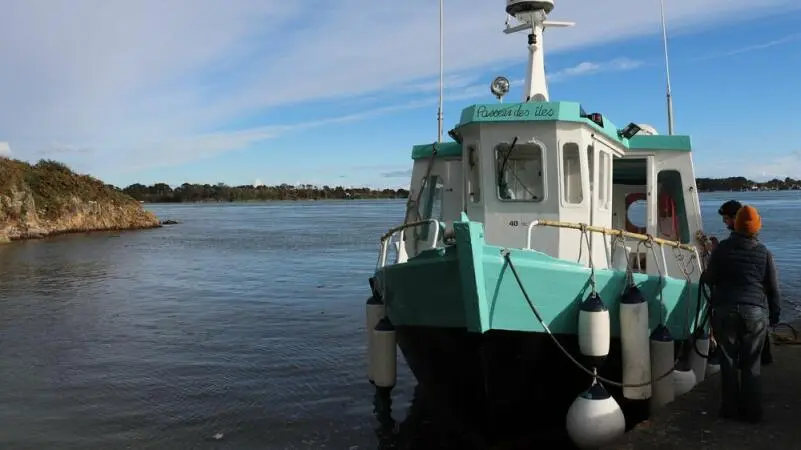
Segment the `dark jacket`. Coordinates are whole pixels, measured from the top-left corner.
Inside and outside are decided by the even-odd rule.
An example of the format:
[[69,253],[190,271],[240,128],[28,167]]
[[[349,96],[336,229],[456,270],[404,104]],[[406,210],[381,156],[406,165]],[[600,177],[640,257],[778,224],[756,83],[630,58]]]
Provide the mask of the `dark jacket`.
[[755,238],[751,238],[733,231],[729,238],[722,240],[711,255],[707,269],[702,275],[702,280],[713,286],[711,302],[713,307],[729,304],[749,304],[767,308],[771,316],[779,317],[780,311],[780,294],[775,266],[772,254],[764,245]]

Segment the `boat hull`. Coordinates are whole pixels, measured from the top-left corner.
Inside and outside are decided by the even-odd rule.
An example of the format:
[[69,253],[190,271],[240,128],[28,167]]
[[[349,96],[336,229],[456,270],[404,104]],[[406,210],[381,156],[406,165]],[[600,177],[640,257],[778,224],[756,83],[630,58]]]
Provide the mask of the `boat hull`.
[[[566,357],[547,334],[504,331],[493,331],[481,334],[461,329],[431,327],[399,326],[396,330],[400,350],[421,387],[451,416],[455,416],[472,430],[479,431],[491,442],[505,442],[519,438],[531,438],[541,442],[566,442],[565,421],[568,408],[578,395],[590,386],[592,379]],[[627,400],[622,395],[622,389],[606,386],[623,409],[629,427],[647,418],[648,402]],[[620,339],[613,339],[609,355],[598,373],[613,380],[621,380]],[[579,355],[576,335],[557,335],[557,339],[572,354]]]
[[[591,386],[592,377],[580,369],[552,340],[550,333],[557,338],[567,352],[589,369],[594,366],[580,355],[578,341],[578,322],[580,305],[596,288],[609,312],[611,341],[609,353],[600,369],[600,375],[615,381],[622,380],[620,305],[621,294],[629,282],[625,272],[606,269],[592,271],[582,264],[558,259],[534,250],[506,249],[486,244],[482,224],[465,220],[453,224],[456,244],[424,251],[405,262],[378,268],[375,274],[374,295],[385,303],[387,315],[396,329],[398,345],[418,381],[428,392],[474,427],[485,429],[493,436],[509,436],[520,430],[564,430],[566,413],[576,396]],[[698,285],[690,280],[636,273],[631,276],[648,304],[648,326],[651,331],[664,324],[677,341],[690,338],[697,317],[706,305],[697,303]],[[647,401],[629,401],[623,398],[621,389],[606,385],[623,408],[629,426],[647,417]]]

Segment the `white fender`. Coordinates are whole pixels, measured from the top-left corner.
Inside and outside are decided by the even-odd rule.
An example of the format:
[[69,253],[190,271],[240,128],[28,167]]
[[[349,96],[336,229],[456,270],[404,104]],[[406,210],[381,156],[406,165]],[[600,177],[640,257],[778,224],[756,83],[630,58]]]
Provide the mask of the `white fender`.
[[[374,359],[373,356],[373,345],[374,341],[373,336],[373,331],[380,319],[384,317],[386,313],[386,309],[384,304],[374,293],[366,300],[366,324],[367,355],[368,363],[367,372],[369,381],[374,381],[373,374]],[[374,279],[370,278],[371,290],[374,286]]]
[[378,322],[373,331],[373,375],[376,387],[394,387],[396,383],[397,371],[396,331],[389,318],[385,316]]
[[[674,378],[675,348],[674,341],[667,327],[661,324],[655,328],[650,337],[650,348],[651,356],[652,396],[650,400],[650,409],[653,411],[673,401],[675,397]],[[666,374],[669,374],[662,379],[656,380]]]
[[580,351],[583,355],[590,357],[596,360],[596,365],[605,359],[609,352],[611,334],[610,325],[609,313],[600,296],[596,293],[592,293],[588,298],[581,303],[580,307],[578,323],[578,336]]
[[686,368],[679,366],[674,371],[674,393],[676,398],[691,391],[696,384],[695,373],[690,368]]
[[703,382],[706,375],[706,369],[708,360],[705,356],[709,355],[710,343],[709,336],[704,330],[699,330],[699,333],[694,333],[694,336],[689,340],[690,349],[689,364],[695,375],[696,380],[696,384]]
[[[651,382],[651,362],[649,332],[649,313],[648,304],[639,289],[635,285],[630,285],[621,297],[620,310],[620,331],[622,354],[622,380],[624,385],[633,385]],[[652,397],[652,387],[650,383],[639,387],[623,387],[624,398],[636,400],[646,400]]]
[[566,418],[566,427],[569,437],[578,448],[592,448],[608,444],[625,433],[625,418],[619,405],[603,386],[594,381],[592,386],[576,398],[569,408]]

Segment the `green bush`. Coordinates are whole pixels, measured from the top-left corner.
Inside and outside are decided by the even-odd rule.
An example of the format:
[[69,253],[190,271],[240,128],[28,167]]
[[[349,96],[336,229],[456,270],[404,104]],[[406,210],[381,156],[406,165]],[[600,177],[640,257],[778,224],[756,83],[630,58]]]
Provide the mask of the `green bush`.
[[68,208],[72,198],[77,198],[83,201],[112,202],[118,204],[136,202],[131,197],[116,189],[111,189],[101,181],[88,175],[79,175],[74,172],[66,165],[60,162],[51,160],[41,160],[33,165],[26,162],[10,159],[0,158],[0,195],[9,195],[12,190],[23,191],[29,189],[34,198],[39,214],[45,218],[57,217]]

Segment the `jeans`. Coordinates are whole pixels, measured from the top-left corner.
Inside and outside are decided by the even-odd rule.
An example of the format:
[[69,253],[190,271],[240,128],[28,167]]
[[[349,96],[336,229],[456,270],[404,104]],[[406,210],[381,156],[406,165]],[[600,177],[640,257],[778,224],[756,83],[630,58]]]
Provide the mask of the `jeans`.
[[[742,304],[733,304],[715,308],[712,320],[713,332],[720,348],[721,384],[722,393],[721,404],[721,414],[727,417],[738,417],[751,421],[760,421],[762,416],[760,371],[762,354],[768,329],[768,312],[766,308]],[[738,367],[741,373],[738,378]]]

